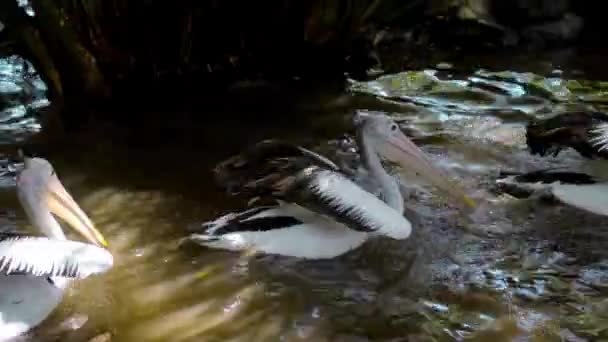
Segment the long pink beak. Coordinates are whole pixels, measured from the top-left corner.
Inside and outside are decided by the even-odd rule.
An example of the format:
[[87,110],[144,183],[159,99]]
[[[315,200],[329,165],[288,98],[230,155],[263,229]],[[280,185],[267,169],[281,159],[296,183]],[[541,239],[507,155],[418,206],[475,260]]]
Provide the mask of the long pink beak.
[[472,208],[476,208],[476,203],[470,198],[466,194],[463,188],[453,181],[448,178],[441,170],[431,164],[425,153],[404,134],[399,131],[396,136],[390,137],[384,145],[381,150],[385,157],[398,164],[403,168],[412,170],[428,181],[437,188],[447,193],[455,199],[463,202],[468,206]]
[[66,222],[71,227],[91,242],[99,246],[107,247],[108,243],[102,234],[95,227],[90,219],[63,186],[59,180],[56,178],[50,180],[49,189],[45,197],[48,206],[51,212]]

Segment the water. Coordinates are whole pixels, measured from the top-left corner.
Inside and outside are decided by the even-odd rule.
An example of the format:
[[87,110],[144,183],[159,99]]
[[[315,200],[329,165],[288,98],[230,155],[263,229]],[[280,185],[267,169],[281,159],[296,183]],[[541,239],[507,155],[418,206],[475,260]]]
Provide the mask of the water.
[[[575,61],[573,65],[553,65],[549,59],[498,61],[496,71],[517,70],[522,73],[490,74],[479,67],[449,71],[419,71],[364,84],[352,83],[352,92],[311,92],[299,94],[289,106],[235,107],[229,111],[203,107],[195,110],[215,119],[208,122],[191,122],[179,109],[149,116],[140,132],[98,123],[80,132],[69,146],[51,147],[44,153],[55,166],[60,179],[108,239],[116,266],[106,275],[86,279],[67,291],[63,302],[50,318],[24,339],[34,341],[206,341],[445,341],[469,339],[479,341],[548,340],[607,337],[604,305],[608,275],[605,226],[608,220],[572,209],[531,200],[517,200],[496,191],[494,181],[500,169],[524,171],[551,166],[583,167],[588,163],[573,152],[555,159],[532,157],[525,150],[524,129],[526,120],[563,108],[603,108],[601,84],[592,84],[589,91],[581,80],[598,78]],[[354,108],[380,109],[391,113],[444,170],[457,179],[482,204],[472,218],[464,217],[421,184],[407,208],[415,224],[415,234],[407,241],[376,240],[343,257],[325,261],[305,261],[269,256],[254,256],[207,250],[182,240],[201,223],[246,204],[226,197],[213,183],[209,172],[213,165],[248,144],[268,137],[285,137],[329,152],[348,128],[344,123]],[[1,144],[10,145],[39,130],[34,110],[20,110],[43,100],[36,93],[27,99],[11,97],[0,116]],[[14,181],[9,172],[0,178],[0,224],[6,229],[29,229],[14,194]],[[5,93],[20,93],[18,60],[0,61],[0,85]],[[454,61],[456,69],[467,61]],[[156,123],[155,117],[171,119]],[[564,73],[551,73],[559,67]]]
[[40,78],[35,75],[35,71],[29,62],[27,62],[17,57],[11,57],[7,58],[0,58],[0,144],[9,144],[22,141],[27,137],[34,133],[39,132],[41,128],[39,123],[35,116],[35,110],[46,107],[49,103],[44,94],[46,87]]

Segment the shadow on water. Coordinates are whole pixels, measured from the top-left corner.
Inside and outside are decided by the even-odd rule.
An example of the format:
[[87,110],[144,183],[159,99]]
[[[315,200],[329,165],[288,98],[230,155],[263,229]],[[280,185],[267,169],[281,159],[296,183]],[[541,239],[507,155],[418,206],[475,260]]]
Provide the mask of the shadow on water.
[[[65,300],[52,316],[26,338],[37,341],[218,341],[399,341],[502,340],[580,336],[588,338],[604,335],[602,315],[590,316],[581,308],[596,307],[605,299],[606,257],[602,244],[608,239],[602,228],[608,221],[557,205],[529,200],[517,201],[497,192],[493,184],[499,169],[524,171],[551,166],[578,167],[586,162],[573,153],[559,159],[543,159],[530,156],[525,149],[524,127],[527,119],[574,106],[604,107],[584,82],[566,82],[536,70],[537,74],[475,70],[462,74],[443,70],[439,72],[418,71],[350,84],[349,92],[335,91],[335,84],[289,94],[289,90],[259,90],[245,102],[237,95],[206,104],[202,93],[199,105],[188,104],[167,108],[130,113],[123,108],[107,113],[112,119],[131,114],[125,125],[98,119],[60,145],[43,146],[37,151],[53,162],[62,181],[108,239],[117,264],[108,274],[83,281],[67,291]],[[336,260],[306,261],[270,256],[256,256],[208,250],[183,242],[182,238],[204,221],[245,206],[241,201],[228,198],[214,185],[210,171],[218,161],[261,139],[278,137],[330,151],[342,135],[350,130],[347,119],[355,108],[379,109],[392,113],[439,166],[458,179],[483,205],[472,222],[463,218],[441,198],[429,194],[425,185],[413,190],[409,207],[416,229],[408,241],[375,240]],[[29,227],[16,200],[11,175],[3,175],[0,197],[2,226],[9,229]],[[32,116],[26,112],[18,116],[16,132],[29,126]],[[475,237],[453,228],[462,226],[484,233]],[[2,143],[20,142],[17,134]]]

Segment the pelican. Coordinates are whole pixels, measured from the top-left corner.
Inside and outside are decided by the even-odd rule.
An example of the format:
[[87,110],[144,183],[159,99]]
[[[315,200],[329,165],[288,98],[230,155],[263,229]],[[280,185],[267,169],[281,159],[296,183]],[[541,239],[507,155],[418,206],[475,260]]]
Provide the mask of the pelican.
[[[73,279],[83,279],[90,275],[105,272],[113,265],[113,257],[106,249],[98,246],[107,246],[105,239],[63,186],[50,163],[42,158],[24,158],[24,168],[17,176],[16,186],[18,198],[32,226],[46,236],[37,236],[20,233],[0,233],[0,341],[11,339],[23,334],[43,321],[62,300],[64,290],[68,287]],[[67,240],[63,230],[53,214],[59,217],[93,244]]]
[[562,112],[548,118],[536,120],[529,123],[526,129],[526,141],[531,153],[543,156],[551,154],[556,158],[564,148],[571,148],[575,150],[585,158],[594,159],[608,159],[608,150],[601,147],[606,145],[606,139],[601,136],[605,136],[608,123],[608,114],[600,112]]
[[[272,140],[259,143],[252,148],[219,164],[214,171],[219,182],[234,194],[241,194],[254,199],[270,199],[273,204],[254,207],[238,213],[229,213],[203,225],[204,232],[190,235],[193,241],[209,248],[237,251],[246,250],[309,259],[324,259],[336,257],[358,247],[375,234],[397,239],[407,239],[412,229],[410,222],[404,216],[404,201],[398,180],[392,176],[383,168],[382,160],[389,161],[416,172],[437,187],[473,206],[474,202],[465,195],[464,191],[433,166],[422,151],[406,137],[395,121],[386,115],[374,112],[358,111],[352,120],[356,130],[356,137],[365,176],[348,172],[342,169],[329,159],[302,147]],[[356,183],[353,179],[358,179],[365,188]]]
[[596,160],[591,166],[591,174],[558,170],[538,170],[523,174],[514,173],[497,181],[500,186],[510,190],[523,191],[525,195],[550,196],[567,205],[600,215],[608,215],[608,179],[606,172],[608,153],[608,115],[601,112],[566,112],[557,114],[548,118],[534,121],[529,124],[526,131],[527,143],[531,153],[542,156],[551,155],[556,158],[564,148],[572,148],[585,158]]

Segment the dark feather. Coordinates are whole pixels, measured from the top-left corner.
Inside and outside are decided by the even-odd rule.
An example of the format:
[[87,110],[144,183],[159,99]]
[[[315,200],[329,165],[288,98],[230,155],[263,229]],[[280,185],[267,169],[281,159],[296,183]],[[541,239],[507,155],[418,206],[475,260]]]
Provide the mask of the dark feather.
[[[598,180],[587,174],[575,172],[543,170],[538,170],[532,172],[520,174],[510,174],[515,176],[514,178],[517,182],[524,183],[540,183],[549,184],[557,182],[564,184],[573,184],[577,185],[590,184],[596,184]],[[508,174],[502,174],[507,176]]]
[[283,191],[300,171],[310,166],[314,166],[339,172],[339,168],[331,161],[307,149],[277,140],[266,140],[257,144],[240,154],[220,163],[214,170],[215,178],[219,185],[232,194],[238,194],[250,197],[281,196]]
[[[376,229],[366,224],[360,215],[354,215],[359,208],[338,207],[326,198],[308,190],[310,185],[322,171],[330,171],[346,179],[350,179],[335,163],[307,149],[276,140],[268,140],[259,143],[244,152],[221,163],[214,170],[215,176],[219,184],[232,194],[248,197],[255,197],[277,199],[297,204],[314,212],[320,213],[332,218],[355,230],[369,232]],[[258,222],[265,227],[272,227],[276,222]],[[244,218],[235,218],[235,222],[242,222]],[[286,222],[291,225],[296,223]]]
[[[283,197],[308,209],[328,216],[344,224],[350,228],[358,231],[369,232],[375,231],[376,228],[369,226],[366,221],[359,212],[360,208],[349,206],[343,204],[337,205],[341,201],[331,201],[329,197],[324,197],[317,193],[310,191],[309,186],[315,181],[317,177],[322,177],[321,174],[324,169],[313,166],[299,172],[282,192]],[[344,177],[345,181],[348,178]]]
[[302,224],[302,222],[293,217],[287,216],[271,216],[267,217],[263,217],[255,218],[244,221],[231,221],[227,223],[213,232],[213,235],[222,235],[234,232],[257,231],[267,231],[275,229],[280,229]]
[[526,129],[526,136],[527,144],[532,154],[537,154],[541,156],[550,155],[557,156],[562,149],[570,147],[586,158],[599,158],[608,159],[608,151],[602,150],[591,141],[594,136],[592,132],[595,127],[601,123],[608,123],[608,115],[601,112],[564,112],[548,118],[536,120],[529,123]]

